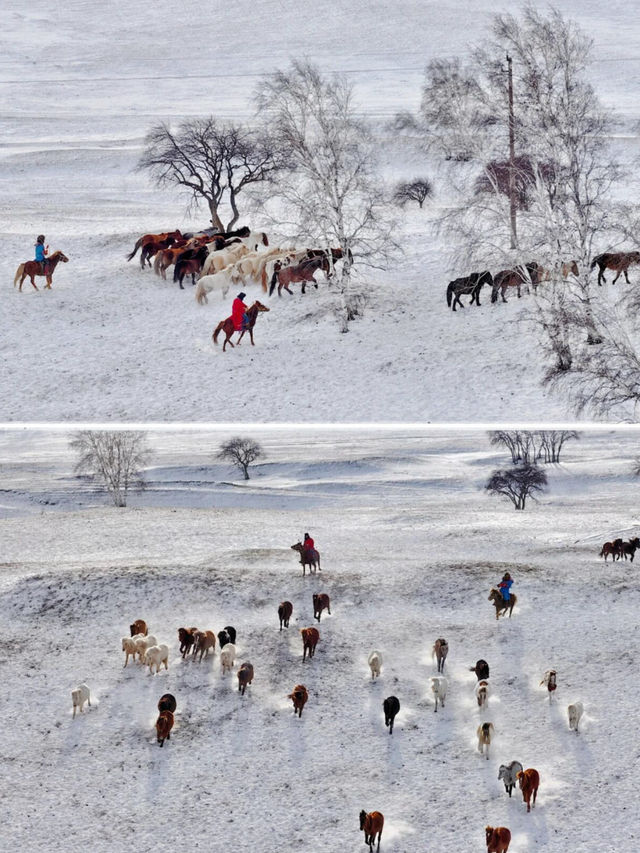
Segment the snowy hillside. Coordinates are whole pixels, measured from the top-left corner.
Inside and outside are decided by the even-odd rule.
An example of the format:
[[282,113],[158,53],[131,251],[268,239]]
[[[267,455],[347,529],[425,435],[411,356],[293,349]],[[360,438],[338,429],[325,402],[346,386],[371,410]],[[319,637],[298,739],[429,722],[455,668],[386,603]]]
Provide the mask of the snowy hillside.
[[[423,434],[405,429],[394,433],[263,432],[268,456],[247,485],[211,459],[221,436],[215,433],[155,433],[149,491],[120,511],[70,476],[73,460],[63,433],[5,431],[0,437],[2,562],[0,576],[2,711],[5,737],[2,742],[3,849],[52,851],[203,850],[360,851],[363,847],[357,816],[361,808],[385,813],[382,851],[484,851],[484,825],[508,825],[514,837],[510,851],[629,851],[637,848],[636,783],[638,712],[635,685],[639,591],[634,564],[604,562],[596,556],[603,540],[637,535],[637,481],[628,473],[638,448],[633,434],[600,432],[567,447],[563,463],[549,470],[550,492],[522,514],[482,492],[490,470],[506,462],[481,432]],[[217,631],[229,623],[237,628],[238,661],[251,660],[256,679],[241,698],[234,675],[220,674],[219,652],[202,664],[179,659],[176,628],[192,624]],[[153,677],[125,660],[119,644],[135,618],[144,618],[160,641],[170,645],[169,671]],[[497,777],[499,764],[515,759],[541,772],[536,808],[528,815],[518,791],[510,801]],[[332,615],[323,614],[316,657],[303,665],[298,629],[312,624],[311,595],[318,590],[330,593]],[[447,706],[434,714],[428,678],[436,673],[430,646],[441,635],[449,641]],[[496,622],[487,592],[508,568],[519,600],[512,619]],[[289,546],[309,529],[322,553],[322,573],[304,577]],[[156,702],[167,690],[177,696],[176,727],[162,750],[155,741]],[[493,696],[481,714],[473,698],[474,676],[468,669],[480,657],[490,662]],[[489,762],[477,753],[474,730],[483,719],[493,721],[497,731]],[[85,679],[92,691],[92,707],[72,720],[70,690]],[[402,706],[391,738],[383,726],[382,699],[396,694]],[[311,698],[299,720],[286,696],[297,683],[306,683]],[[565,706],[578,699],[586,706],[579,736],[568,730]],[[286,597],[295,606],[291,627],[280,634],[275,608]],[[538,682],[549,667],[558,670],[558,691],[551,704]],[[372,683],[365,660],[373,647],[385,658],[381,678]]]
[[[365,317],[341,335],[323,284],[305,297],[272,298],[256,329],[256,348],[223,353],[211,344],[211,330],[230,310],[217,295],[208,307],[198,308],[189,289],[183,291],[124,260],[139,234],[175,226],[186,229],[203,223],[185,219],[181,197],[152,189],[146,176],[134,172],[146,131],[153,122],[211,113],[235,119],[250,119],[252,88],[265,73],[287,65],[291,56],[306,56],[328,70],[344,71],[355,84],[359,111],[381,126],[399,110],[417,107],[424,66],[432,58],[462,52],[485,34],[491,15],[505,4],[450,0],[433,7],[407,0],[393,6],[393,26],[385,2],[217,3],[207,7],[194,3],[117,3],[113,13],[87,0],[51,6],[40,1],[6,10],[0,39],[3,134],[0,144],[0,229],[3,289],[0,299],[0,357],[7,368],[0,399],[0,420],[357,421],[490,421],[571,418],[564,400],[540,389],[542,369],[538,340],[528,326],[519,322],[522,305],[487,305],[453,314],[446,309],[445,290],[448,280],[469,271],[448,267],[446,248],[429,236],[430,210],[408,212],[400,240],[406,253],[388,273],[365,276],[371,296]],[[640,31],[630,23],[628,3],[564,2],[562,6],[595,40],[593,83],[605,103],[618,111],[626,134],[637,120]],[[36,293],[26,283],[22,295],[10,286],[18,264],[31,256],[38,232],[71,260],[56,271],[52,292]],[[390,181],[431,170],[416,155],[401,149],[380,152]],[[637,153],[637,137],[623,139],[626,156]],[[446,188],[436,186],[435,208],[447,204]],[[249,298],[261,297],[261,290],[251,286]]]

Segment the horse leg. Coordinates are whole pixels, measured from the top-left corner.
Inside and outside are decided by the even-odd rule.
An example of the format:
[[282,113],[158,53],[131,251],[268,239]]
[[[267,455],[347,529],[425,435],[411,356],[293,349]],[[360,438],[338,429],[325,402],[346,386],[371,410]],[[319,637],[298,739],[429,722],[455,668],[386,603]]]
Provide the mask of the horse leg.
[[502,300],[505,304],[507,301],[505,297],[506,286],[503,286],[501,290],[501,291]]
[[[620,270],[615,277],[612,282],[612,284],[615,284],[620,276],[622,270]],[[626,271],[624,271],[625,277],[626,279]],[[627,279],[627,284],[628,282],[628,277]]]
[[47,275],[46,278],[46,282],[45,289],[51,289],[52,280],[50,275]]
[[253,329],[249,329],[250,339],[252,347],[253,346],[256,344],[254,344],[253,333]]
[[629,284],[630,283],[628,277],[626,268],[625,270],[623,270],[626,282]]
[[604,271],[605,267],[603,267],[599,266],[598,280],[598,284],[600,287],[602,282],[606,283],[606,279],[604,273]]

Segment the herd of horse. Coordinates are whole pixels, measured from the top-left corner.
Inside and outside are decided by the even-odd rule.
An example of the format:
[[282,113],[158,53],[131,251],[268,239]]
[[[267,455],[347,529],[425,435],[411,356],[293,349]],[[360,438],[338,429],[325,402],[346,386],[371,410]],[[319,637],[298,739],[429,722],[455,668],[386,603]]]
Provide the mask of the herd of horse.
[[[471,295],[469,305],[475,304],[480,306],[480,293],[484,284],[491,288],[491,302],[496,304],[501,296],[502,302],[507,302],[505,293],[510,289],[515,289],[517,296],[521,297],[523,288],[536,290],[538,286],[555,278],[567,281],[571,275],[578,279],[580,271],[576,260],[563,262],[554,270],[549,269],[534,261],[519,265],[511,269],[504,269],[492,276],[491,271],[473,272],[468,276],[455,279],[448,284],[446,293],[447,305],[455,312],[457,306],[464,307],[460,297],[464,295]],[[627,271],[631,265],[640,264],[640,252],[605,253],[595,256],[591,262],[590,269],[598,268],[598,277],[597,282],[599,286],[607,281],[604,275],[605,269],[613,270],[617,273],[612,283],[616,283],[621,274],[625,275],[625,280],[629,283]]]
[[606,563],[608,556],[612,556],[613,561],[629,558],[630,562],[633,562],[635,552],[640,546],[640,538],[635,537],[625,542],[620,538],[604,543],[600,551],[599,556],[604,558]]

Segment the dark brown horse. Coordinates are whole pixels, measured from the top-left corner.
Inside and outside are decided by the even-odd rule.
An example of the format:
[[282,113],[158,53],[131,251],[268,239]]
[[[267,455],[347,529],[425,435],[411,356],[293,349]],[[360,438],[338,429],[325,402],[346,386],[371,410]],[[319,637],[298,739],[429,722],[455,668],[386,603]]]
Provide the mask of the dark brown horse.
[[279,605],[278,610],[278,614],[280,622],[280,631],[282,631],[283,626],[288,629],[289,625],[289,621],[291,617],[293,610],[293,604],[289,601],[284,601]]
[[307,653],[311,659],[315,653],[315,648],[320,639],[319,631],[313,627],[300,629],[303,642],[303,663],[306,659]]
[[180,289],[184,289],[183,284],[183,280],[187,275],[191,275],[192,279],[192,283],[195,287],[196,280],[195,279],[196,274],[200,272],[208,256],[208,249],[205,245],[200,247],[185,249],[175,263],[174,270],[173,281],[179,283]]
[[158,712],[166,711],[175,712],[177,705],[175,697],[171,693],[163,694],[158,702]]
[[282,287],[291,295],[294,293],[288,288],[290,283],[302,283],[302,294],[306,292],[306,283],[312,283],[317,289],[317,284],[313,274],[319,269],[323,270],[327,279],[331,277],[331,267],[328,258],[324,255],[305,259],[298,264],[285,267],[280,262],[276,262],[270,286],[269,295],[274,292],[276,281],[278,285],[278,296],[281,296]]
[[519,299],[521,295],[522,284],[526,285],[531,284],[534,289],[543,281],[549,280],[551,272],[534,261],[510,270],[503,270],[494,275],[491,302],[494,303],[498,301],[498,294],[500,291],[503,302],[507,302],[505,295],[505,291],[511,287],[515,287]]
[[367,814],[363,809],[360,813],[360,830],[364,831],[365,843],[369,845],[369,850],[372,852],[376,834],[378,837],[377,848],[378,852],[380,848],[380,841],[384,823],[384,817],[382,813],[375,811]]
[[320,571],[320,556],[318,551],[314,549],[310,550],[304,548],[303,543],[299,542],[291,546],[291,549],[299,553],[300,555],[300,562],[303,567],[303,576],[305,575],[306,567],[309,566],[310,572]]
[[[239,345],[246,331],[248,331],[250,335],[251,344],[254,345],[253,334],[253,329],[255,325],[258,313],[263,312],[268,312],[270,309],[257,300],[254,304],[248,308],[246,313],[248,318],[246,327],[240,333],[236,344]],[[226,337],[223,346],[223,353],[226,349],[227,342],[232,348],[234,345],[231,341],[232,335],[237,331],[234,326],[232,318],[229,317],[219,323],[212,335],[213,342],[217,345],[217,339],[221,331],[224,331]]]
[[42,263],[38,261],[29,261],[22,263],[18,268],[14,280],[14,288],[19,281],[19,291],[21,291],[24,280],[28,276],[34,289],[38,290],[37,286],[34,279],[35,276],[44,276],[46,279],[45,289],[51,289],[52,279],[53,272],[59,262],[66,263],[70,259],[60,251],[56,251]]
[[509,829],[505,827],[495,827],[487,826],[485,829],[486,837],[487,853],[507,853],[511,840],[511,833]]
[[254,670],[253,665],[249,662],[243,662],[237,672],[238,684],[238,690],[244,695],[247,686],[251,684],[254,676]]
[[515,594],[511,593],[508,601],[504,600],[501,593],[498,589],[492,588],[488,599],[494,604],[496,611],[496,620],[498,620],[500,613],[505,614],[508,610],[510,619],[514,607],[517,602],[517,598]]
[[293,690],[288,696],[293,702],[294,708],[294,714],[297,713],[299,717],[301,717],[302,711],[308,699],[308,691],[304,685],[296,685]]
[[[176,240],[182,239],[182,233],[178,230],[171,232],[166,232],[159,234],[145,234],[137,240],[133,250],[127,257],[127,261],[130,261],[135,255],[138,249],[141,248],[141,268],[144,268],[145,261],[151,266],[150,258],[161,249],[167,248],[173,244]],[[153,245],[157,247],[153,251],[150,247]]]
[[321,613],[326,608],[330,616],[331,613],[330,606],[330,598],[328,594],[324,593],[318,593],[320,594],[313,593],[313,599],[314,617],[320,623]]
[[163,746],[165,739],[170,739],[171,733],[174,723],[174,714],[169,710],[162,710],[156,722],[157,740],[161,748]]
[[618,272],[612,283],[616,283],[622,272],[627,283],[629,283],[627,272],[630,265],[635,264],[640,264],[640,252],[635,251],[633,252],[605,253],[594,257],[589,268],[593,269],[598,265],[598,277],[597,282],[599,286],[606,281],[604,274],[605,269],[609,269]]

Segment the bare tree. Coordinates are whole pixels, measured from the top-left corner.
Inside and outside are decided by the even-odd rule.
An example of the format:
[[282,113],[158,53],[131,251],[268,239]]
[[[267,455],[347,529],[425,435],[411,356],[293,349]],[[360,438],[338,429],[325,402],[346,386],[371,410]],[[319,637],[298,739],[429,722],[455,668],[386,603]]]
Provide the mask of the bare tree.
[[[208,205],[213,226],[223,231],[230,230],[239,218],[238,195],[249,186],[273,180],[287,160],[281,149],[277,149],[268,133],[263,130],[252,130],[237,124],[221,123],[213,117],[185,121],[174,131],[165,123],[154,126],[147,134],[144,151],[136,168],[149,172],[158,186],[177,186],[185,189],[190,198],[189,207],[197,207],[202,201]],[[231,211],[231,217],[225,227],[220,217],[222,204],[227,204]]]
[[410,201],[417,201],[421,210],[425,200],[432,195],[433,187],[430,181],[426,178],[417,178],[412,181],[399,183],[396,188],[394,194],[394,201],[398,204],[402,206]]
[[535,500],[535,493],[543,491],[547,485],[547,478],[545,472],[534,465],[527,463],[509,469],[497,470],[492,473],[485,487],[490,493],[507,497],[513,504],[516,510],[524,510],[527,498],[530,497]]
[[489,432],[490,443],[494,446],[505,446],[509,451],[511,456],[511,460],[514,464],[522,462],[531,463],[535,462],[536,454],[534,435],[533,431],[513,430],[497,430]]
[[235,437],[222,444],[219,452],[217,458],[228,461],[243,472],[245,480],[249,480],[249,466],[258,459],[264,457],[264,452],[260,444],[249,438]]
[[342,331],[347,331],[347,323],[359,313],[359,296],[352,288],[352,267],[357,264],[385,268],[390,253],[398,247],[392,237],[394,224],[390,217],[390,208],[382,182],[376,172],[376,152],[369,126],[355,115],[352,85],[339,76],[324,76],[317,67],[308,62],[294,61],[288,70],[275,72],[260,84],[256,92],[256,102],[260,116],[270,126],[280,148],[289,154],[289,175],[276,189],[289,220],[285,224],[296,237],[322,246],[340,248],[343,256],[339,287],[341,302]]
[[104,431],[84,430],[75,434],[70,442],[70,447],[78,452],[78,461],[74,469],[76,473],[84,472],[103,482],[116,507],[126,507],[128,492],[132,489],[142,489],[146,486],[142,471],[151,456],[151,450],[146,444],[146,433],[135,431]]
[[566,442],[572,440],[577,440],[581,437],[578,432],[574,430],[539,430],[535,435],[538,446],[536,453],[536,458],[542,458],[545,463],[559,463],[562,450]]

